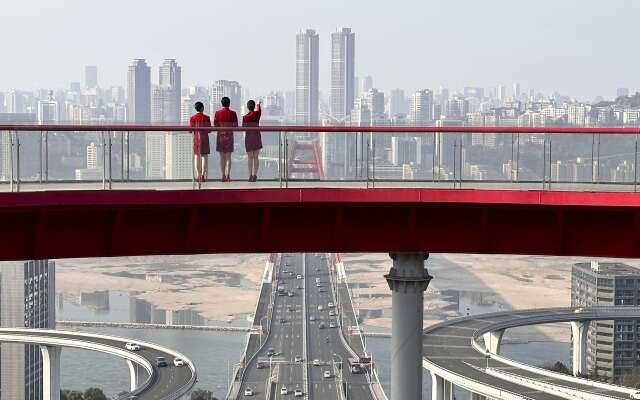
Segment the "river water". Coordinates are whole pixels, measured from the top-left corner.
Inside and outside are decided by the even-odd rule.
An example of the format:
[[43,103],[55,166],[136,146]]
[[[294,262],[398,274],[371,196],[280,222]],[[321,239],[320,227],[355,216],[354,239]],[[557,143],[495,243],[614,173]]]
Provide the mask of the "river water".
[[[196,365],[199,379],[197,387],[210,390],[219,398],[224,398],[234,364],[240,357],[245,345],[246,335],[242,333],[160,329],[100,328],[82,328],[83,331],[126,337],[153,342],[177,350],[191,359]],[[168,311],[155,308],[150,303],[136,298],[136,293],[112,291],[83,293],[79,297],[57,296],[57,320],[68,320],[128,322],[201,325],[223,325],[246,326],[250,324],[246,316],[239,316],[231,322],[207,320],[192,310]],[[83,389],[93,386],[102,388],[109,397],[129,388],[128,371],[125,362],[117,358],[95,352],[71,349],[63,349],[61,358],[62,368],[61,384],[63,389]],[[503,355],[536,365],[544,365],[558,360],[569,362],[569,344],[559,342],[535,342],[524,344],[505,344],[500,348]],[[431,311],[436,313],[453,311],[463,315],[469,315],[502,310],[507,308],[497,300],[495,294],[489,293],[449,291],[437,294],[450,302],[446,309]],[[389,393],[390,359],[390,342],[388,338],[367,338],[367,347],[373,356],[385,391]],[[430,399],[430,377],[424,372],[424,399]],[[389,315],[390,310],[361,310],[362,315]],[[459,399],[466,399],[469,395],[461,391],[455,396]]]

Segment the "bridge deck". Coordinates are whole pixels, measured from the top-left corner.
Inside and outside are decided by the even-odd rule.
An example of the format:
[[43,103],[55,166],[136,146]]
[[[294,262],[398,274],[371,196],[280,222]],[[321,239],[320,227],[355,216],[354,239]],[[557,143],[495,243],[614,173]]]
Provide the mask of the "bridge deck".
[[[347,188],[294,188],[284,189],[166,190],[61,191],[0,193],[0,240],[5,244],[0,250],[1,260],[169,254],[330,251],[368,252],[415,251],[468,253],[527,254],[640,257],[640,194],[624,192],[571,192],[528,190],[495,190],[396,188],[365,189]],[[314,229],[300,230],[300,221]],[[207,236],[206,242],[194,239]]]

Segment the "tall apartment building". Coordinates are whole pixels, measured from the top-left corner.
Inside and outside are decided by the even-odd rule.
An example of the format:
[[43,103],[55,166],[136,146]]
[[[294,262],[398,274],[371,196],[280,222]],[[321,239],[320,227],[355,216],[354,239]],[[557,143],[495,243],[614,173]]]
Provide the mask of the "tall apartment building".
[[60,121],[59,114],[60,116],[60,109],[59,104],[54,98],[52,89],[48,92],[48,96],[47,100],[39,100],[37,104],[37,117],[39,123],[56,123]]
[[319,120],[319,36],[314,29],[308,29],[301,32],[296,35],[296,80],[295,103],[295,117],[296,123],[303,124],[316,124]]
[[98,85],[98,79],[97,66],[85,66],[84,71],[84,87],[88,89],[92,89],[97,87]]
[[354,106],[356,85],[355,76],[355,35],[350,28],[343,28],[331,34],[331,71],[330,112],[332,117],[336,123],[342,123],[349,119],[352,110]]
[[[590,263],[575,263],[572,268],[571,307],[608,306],[623,306],[640,305],[640,270],[623,263],[601,263],[595,261]],[[640,366],[640,324],[633,320],[617,320],[613,321],[593,321],[588,328],[587,339],[587,372],[615,379],[631,372],[633,368]]]
[[93,142],[91,142],[86,148],[86,168],[89,169],[97,169],[99,163],[98,152],[98,146]]
[[[3,263],[0,272],[1,281],[0,288],[0,325],[4,328],[44,328],[55,329],[55,263],[45,260],[36,261],[8,262]],[[2,343],[1,347],[0,364],[0,400],[43,400],[43,364],[41,351],[38,345]],[[52,379],[59,379],[60,367],[52,364]],[[52,356],[52,362],[59,363],[59,356]]]
[[242,87],[237,81],[221,80],[217,80],[210,86],[210,104],[211,110],[210,110],[212,121],[216,110],[222,108],[221,101],[222,97],[228,97],[231,102],[230,108],[236,112],[240,117],[241,113],[241,109],[243,105],[242,100]]
[[128,84],[127,88],[128,102],[128,121],[139,124],[145,124],[151,122],[151,91],[150,68],[144,59],[136,59],[128,66]]
[[5,131],[0,133],[0,180],[9,180],[11,177],[11,167],[12,157],[11,155],[12,151],[10,133],[11,132]]
[[413,124],[418,125],[430,123],[433,119],[433,108],[434,104],[433,93],[430,89],[423,89],[415,92],[411,95],[410,110],[410,119]]
[[162,117],[162,122],[173,123],[178,123],[180,119],[181,82],[181,67],[177,64],[175,59],[166,59],[159,69],[159,89],[163,92]]

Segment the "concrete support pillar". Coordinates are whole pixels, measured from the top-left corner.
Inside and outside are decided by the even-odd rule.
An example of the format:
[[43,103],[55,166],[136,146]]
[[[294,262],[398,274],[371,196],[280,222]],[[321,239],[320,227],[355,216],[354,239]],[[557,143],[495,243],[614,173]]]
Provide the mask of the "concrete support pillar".
[[134,363],[130,360],[126,360],[129,369],[130,377],[130,391],[132,391],[136,389],[138,385],[138,365]]
[[582,320],[580,321],[575,321],[571,322],[572,340],[572,367],[574,376],[587,373],[587,368],[586,364],[587,358],[586,350],[587,346],[587,334],[590,321],[588,320]]
[[43,361],[43,400],[60,400],[60,358],[61,348],[56,346],[51,346],[41,345],[40,348]]
[[422,399],[422,342],[423,320],[423,293],[427,288],[431,278],[424,266],[424,262],[428,257],[427,253],[390,253],[394,265],[385,277],[392,292],[392,333],[391,356],[391,400],[398,400],[411,399],[418,400]]
[[431,399],[434,400],[444,400],[444,384],[445,382],[443,378],[431,372],[432,386],[432,394]]
[[450,381],[445,380],[444,383],[444,400],[453,400],[454,396],[453,390],[454,386]]
[[498,330],[485,333],[483,336],[485,344],[485,348],[492,354],[499,354],[501,341],[504,333],[504,329]]

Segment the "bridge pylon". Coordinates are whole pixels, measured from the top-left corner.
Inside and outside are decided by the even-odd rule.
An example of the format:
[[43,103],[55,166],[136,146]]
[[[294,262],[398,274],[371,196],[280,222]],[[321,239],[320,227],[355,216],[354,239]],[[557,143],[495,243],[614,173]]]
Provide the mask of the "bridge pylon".
[[422,338],[424,308],[423,310],[424,292],[432,278],[425,267],[425,261],[428,257],[428,253],[390,253],[394,265],[385,277],[392,292],[392,332],[391,355],[391,400],[410,399],[418,400],[422,398],[422,351],[423,347]]

